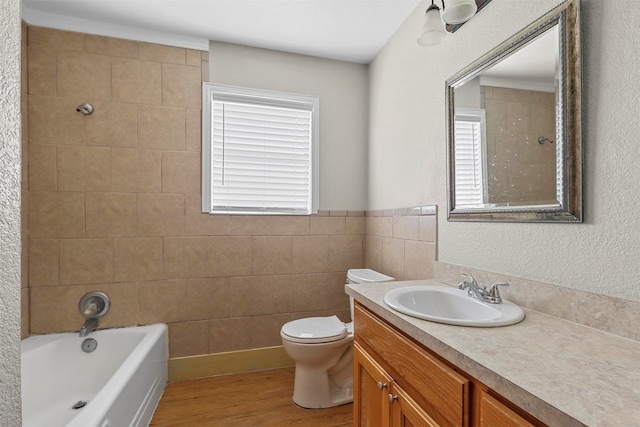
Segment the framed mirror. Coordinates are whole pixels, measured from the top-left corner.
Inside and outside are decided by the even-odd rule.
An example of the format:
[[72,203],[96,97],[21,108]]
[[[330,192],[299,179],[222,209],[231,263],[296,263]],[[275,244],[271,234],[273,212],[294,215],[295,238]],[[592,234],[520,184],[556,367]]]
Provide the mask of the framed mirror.
[[448,221],[565,222],[582,222],[581,81],[579,0],[568,0],[557,7],[449,79],[446,85],[448,159]]

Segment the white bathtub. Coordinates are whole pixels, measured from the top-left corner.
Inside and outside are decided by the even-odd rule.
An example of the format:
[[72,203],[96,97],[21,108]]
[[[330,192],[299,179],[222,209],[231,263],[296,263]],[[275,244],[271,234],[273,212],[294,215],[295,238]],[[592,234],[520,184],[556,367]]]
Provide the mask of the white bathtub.
[[[105,427],[148,426],[167,382],[167,326],[162,323],[147,326],[99,330],[91,333],[85,338],[80,338],[77,333],[62,333],[29,337],[22,341],[22,407],[23,427]],[[93,338],[98,343],[95,351],[88,353],[83,352],[81,345],[86,338]],[[88,402],[81,409],[72,409],[77,402]]]

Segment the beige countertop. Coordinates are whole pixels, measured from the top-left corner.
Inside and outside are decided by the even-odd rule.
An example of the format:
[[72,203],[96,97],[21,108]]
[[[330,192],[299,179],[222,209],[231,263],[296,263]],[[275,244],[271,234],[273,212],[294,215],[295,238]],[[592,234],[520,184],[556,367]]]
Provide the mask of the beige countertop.
[[640,342],[621,337],[527,309],[525,320],[515,325],[493,328],[481,328],[453,326],[431,322],[404,315],[387,307],[383,300],[385,293],[394,288],[415,285],[443,285],[433,280],[410,281],[346,285],[346,292],[357,301],[405,333],[538,418],[551,426],[640,426]]

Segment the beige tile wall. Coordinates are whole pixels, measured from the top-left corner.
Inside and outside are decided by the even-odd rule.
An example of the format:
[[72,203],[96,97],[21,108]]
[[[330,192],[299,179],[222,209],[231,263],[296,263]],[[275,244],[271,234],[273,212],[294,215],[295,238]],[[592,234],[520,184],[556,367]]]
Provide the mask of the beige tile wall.
[[368,211],[366,218],[366,232],[365,263],[367,267],[376,270],[400,280],[428,279],[433,277],[436,254],[436,205],[380,211]]
[[[214,216],[200,213],[200,111],[201,81],[208,76],[208,53],[197,51],[29,26],[28,33],[28,164],[24,169],[29,191],[24,204],[31,239],[25,244],[30,300],[22,315],[32,334],[78,330],[83,322],[76,305],[85,292],[102,289],[112,298],[112,311],[100,322],[103,327],[165,322],[169,324],[171,357],[280,345],[279,329],[284,322],[303,316],[337,314],[346,321],[350,317],[344,287],[346,269],[364,266],[365,212],[325,211],[316,216]],[[83,102],[93,103],[96,112],[87,117],[74,110]]]
[[556,200],[556,144],[547,142],[540,145],[537,139],[541,136],[555,141],[555,93],[546,92],[482,86],[487,120],[487,149],[489,178],[488,183],[489,202],[496,203],[531,201],[547,202]]

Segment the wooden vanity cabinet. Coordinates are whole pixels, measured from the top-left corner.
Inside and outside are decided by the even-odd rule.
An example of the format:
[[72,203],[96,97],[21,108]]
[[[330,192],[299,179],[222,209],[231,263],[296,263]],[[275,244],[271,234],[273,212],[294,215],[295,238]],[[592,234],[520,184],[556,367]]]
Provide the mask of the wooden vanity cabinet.
[[470,381],[443,363],[360,306],[355,307],[354,395],[354,425],[363,427],[392,426],[468,426],[470,417]]
[[354,345],[354,426],[371,426],[390,427],[390,407],[388,397],[389,389],[392,379],[388,373],[369,355],[364,351],[357,341]]
[[354,427],[361,427],[470,427],[541,427],[545,425],[494,393],[481,383],[460,372],[402,334],[357,303],[355,309],[354,378]]
[[354,396],[354,426],[403,427],[438,427],[438,425],[392,378],[361,346],[354,343],[354,383],[358,391]]
[[394,382],[390,400],[392,404],[392,427],[437,427],[439,426],[405,391]]
[[493,427],[497,426],[504,427],[534,427],[541,424],[533,424],[496,398],[484,390],[479,390],[476,399],[476,414],[477,414],[475,426],[480,427]]

